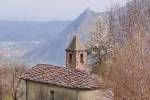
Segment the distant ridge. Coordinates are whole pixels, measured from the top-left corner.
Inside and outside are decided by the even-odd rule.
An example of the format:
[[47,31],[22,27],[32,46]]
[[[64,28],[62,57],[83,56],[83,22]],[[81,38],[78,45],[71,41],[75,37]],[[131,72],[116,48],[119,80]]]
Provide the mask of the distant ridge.
[[16,41],[40,41],[50,39],[52,37],[56,37],[55,35],[59,34],[71,21],[50,21],[44,22],[28,21],[1,21],[0,19],[0,41],[11,41],[9,42]]
[[86,9],[82,14],[69,24],[66,27],[55,40],[50,39],[42,44],[40,47],[35,50],[31,52],[26,55],[25,54],[25,58],[29,61],[34,62],[32,61],[38,62],[42,62],[46,63],[57,64],[64,65],[65,63],[64,61],[65,57],[65,50],[70,42],[70,41],[77,32],[83,42],[84,41],[88,33],[89,35],[89,29],[90,25],[94,23],[95,19],[99,16],[103,16],[105,14],[103,13],[99,13],[95,12],[90,9]]

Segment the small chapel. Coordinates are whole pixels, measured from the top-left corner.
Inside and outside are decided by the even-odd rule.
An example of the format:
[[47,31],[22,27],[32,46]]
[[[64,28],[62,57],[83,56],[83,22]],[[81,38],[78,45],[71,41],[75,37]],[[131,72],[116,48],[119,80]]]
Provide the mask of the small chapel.
[[102,83],[103,83],[102,79],[98,76],[87,71],[88,59],[87,49],[86,48],[77,35],[75,35],[66,50],[66,66],[61,66],[46,64],[38,64],[34,67],[25,72],[21,78],[25,80],[26,88],[26,100],[107,100],[104,95],[108,88],[104,88]]

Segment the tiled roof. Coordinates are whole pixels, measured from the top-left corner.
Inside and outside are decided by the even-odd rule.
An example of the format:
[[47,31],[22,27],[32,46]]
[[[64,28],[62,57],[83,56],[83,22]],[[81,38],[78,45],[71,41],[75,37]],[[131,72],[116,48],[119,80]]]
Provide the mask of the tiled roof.
[[76,34],[73,39],[66,50],[86,50],[85,46],[82,44],[78,36]]
[[65,67],[61,67],[52,65],[44,64],[39,64],[37,65],[26,72],[25,73],[21,78],[25,80],[28,80],[42,83],[46,83],[48,84],[60,86],[70,88],[87,89],[95,89],[99,87],[99,81],[96,75],[91,74],[86,72],[82,70],[83,71],[76,69],[72,69]]

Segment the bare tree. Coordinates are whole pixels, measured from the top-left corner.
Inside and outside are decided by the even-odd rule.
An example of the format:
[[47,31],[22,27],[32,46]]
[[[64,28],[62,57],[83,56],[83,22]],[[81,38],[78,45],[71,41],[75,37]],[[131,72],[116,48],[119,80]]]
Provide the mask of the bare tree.
[[14,67],[11,67],[11,71],[12,79],[10,80],[11,82],[11,92],[13,99],[14,100],[18,100],[18,96],[19,97],[23,95],[22,92],[19,91],[20,88],[19,87],[21,83],[21,79],[19,77],[25,70],[25,65],[19,64],[17,63],[12,66]]
[[[104,28],[102,27],[107,25],[107,32],[109,33],[109,37],[110,37],[108,40],[111,39],[111,42],[108,42],[109,45],[113,44],[111,59],[111,65],[107,71],[106,77],[107,80],[111,81],[116,84],[114,85],[113,85],[115,96],[115,100],[149,100],[150,96],[150,69],[149,65],[150,65],[149,61],[150,57],[150,33],[149,35],[150,29],[150,1],[148,0],[131,0],[133,1],[127,3],[126,7],[122,8],[119,8],[119,6],[112,7],[108,13],[108,19],[106,24],[104,25],[101,23],[96,24],[96,28],[92,38],[91,40],[90,40],[92,44],[96,44],[96,51],[99,51],[98,52],[94,53],[94,57],[92,58],[94,61],[98,62],[98,61],[102,62],[102,58],[99,52],[100,50],[101,50],[101,46],[104,47],[110,47],[102,41],[107,40],[106,37],[103,39]],[[104,66],[102,64],[97,66],[99,67]],[[95,61],[95,56],[97,59]]]
[[119,9],[115,12],[114,11],[115,15],[112,16],[112,13],[110,14],[112,18],[116,20],[113,24],[117,25],[119,27],[113,27],[115,25],[112,25],[113,30],[113,34],[115,34],[117,41],[115,43],[115,49],[113,53],[113,55],[112,66],[110,67],[108,79],[116,83],[115,88],[115,100],[130,100],[128,99],[137,100],[148,100],[150,97],[150,70],[149,63],[148,59],[150,59],[150,51],[149,53],[150,47],[150,43],[149,41],[150,37],[148,33],[149,33],[150,21],[150,16],[149,12],[150,6],[150,1],[148,0],[132,0],[132,2],[128,2],[128,3],[125,10]]
[[[114,55],[115,55],[113,59],[112,65],[111,69],[109,73],[109,79],[114,82],[116,83],[115,92],[115,94],[116,100],[129,99],[133,98],[135,100],[148,100],[148,99],[150,96],[150,89],[149,85],[150,79],[150,72],[149,63],[148,59],[150,59],[150,52],[146,52],[142,53],[141,52],[139,48],[142,48],[143,50],[143,45],[142,47],[138,46],[141,44],[135,43],[135,40],[133,41],[130,40],[126,45],[119,49],[117,49]],[[146,47],[145,51],[147,49]],[[140,57],[142,56],[143,58]]]
[[98,17],[95,22],[95,24],[94,24],[92,29],[91,30],[90,39],[89,37],[88,45],[91,50],[91,56],[94,61],[92,62],[96,64],[98,63],[101,64],[103,60],[105,60],[107,57],[108,59],[111,53],[111,48],[112,46],[110,40],[110,36],[108,32],[107,20],[102,17]]
[[[2,100],[4,94],[9,93],[8,90],[7,85],[8,87],[8,81],[6,79],[8,76],[8,72],[7,68],[3,67],[1,67],[0,70],[0,100]],[[4,65],[3,63],[2,66]]]
[[107,68],[107,66],[108,62],[106,63],[105,61],[109,61],[107,60],[111,58],[112,51],[112,47],[113,47],[111,40],[111,37],[108,30],[108,26],[107,26],[108,24],[107,19],[106,19],[102,16],[101,16],[97,18],[94,25],[93,25],[91,29],[91,33],[89,37],[89,41],[87,42],[89,50],[89,59],[90,63],[92,66],[91,68],[93,73],[99,74],[105,76],[104,73],[106,72]]
[[6,62],[4,63],[3,63],[1,68],[0,69],[1,69],[1,73],[0,74],[2,87],[1,91],[2,95],[5,94],[10,94],[10,96],[11,96],[13,100],[18,100],[19,97],[23,95],[24,94],[20,91],[20,87],[19,87],[21,83],[21,80],[19,78],[21,74],[25,71],[26,67],[26,65],[21,63],[16,63]]

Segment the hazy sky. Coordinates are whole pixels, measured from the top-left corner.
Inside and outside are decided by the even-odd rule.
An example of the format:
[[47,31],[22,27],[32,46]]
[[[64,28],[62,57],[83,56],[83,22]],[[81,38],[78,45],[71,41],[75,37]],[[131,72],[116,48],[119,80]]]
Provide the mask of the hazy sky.
[[42,21],[59,20],[70,20],[75,18],[87,8],[91,8],[91,9],[96,11],[99,12],[105,11],[113,2],[111,1],[119,2],[117,1],[121,1],[121,3],[122,5],[125,0],[1,0],[0,1],[0,20],[17,20],[34,21]]

